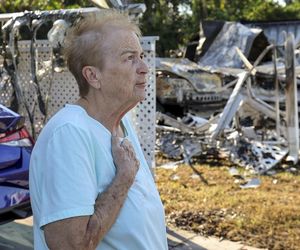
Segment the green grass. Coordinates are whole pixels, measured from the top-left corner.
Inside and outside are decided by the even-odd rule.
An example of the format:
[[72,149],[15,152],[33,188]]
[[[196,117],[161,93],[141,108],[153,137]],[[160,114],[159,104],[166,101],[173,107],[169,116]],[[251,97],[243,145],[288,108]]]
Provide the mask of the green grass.
[[[235,178],[230,175],[228,170],[231,165],[230,162],[219,159],[208,162],[202,161],[202,163],[193,165],[195,170],[186,165],[180,165],[176,170],[156,169],[156,180],[161,197],[164,204],[167,218],[167,222],[181,228],[194,231],[200,234],[208,236],[212,235],[236,241],[240,241],[246,244],[253,246],[271,249],[300,249],[300,175],[281,171],[273,176],[259,176],[262,185],[255,189],[242,189],[238,186],[243,182],[235,183]],[[166,160],[166,159],[159,157],[157,159],[157,166]],[[201,174],[202,178],[192,178],[192,176],[197,176],[196,172]],[[175,175],[180,179],[174,178]]]

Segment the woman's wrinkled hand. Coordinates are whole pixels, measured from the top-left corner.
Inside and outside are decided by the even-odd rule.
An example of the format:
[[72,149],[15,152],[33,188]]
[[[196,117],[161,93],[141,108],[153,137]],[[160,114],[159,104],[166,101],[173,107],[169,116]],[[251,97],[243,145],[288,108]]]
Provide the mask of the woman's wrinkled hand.
[[121,175],[124,179],[124,181],[128,181],[131,185],[132,184],[135,178],[137,172],[139,168],[140,163],[136,156],[134,149],[130,141],[126,138],[123,139],[117,136],[112,135],[111,141],[112,145],[112,154],[115,166],[117,171],[117,175]]

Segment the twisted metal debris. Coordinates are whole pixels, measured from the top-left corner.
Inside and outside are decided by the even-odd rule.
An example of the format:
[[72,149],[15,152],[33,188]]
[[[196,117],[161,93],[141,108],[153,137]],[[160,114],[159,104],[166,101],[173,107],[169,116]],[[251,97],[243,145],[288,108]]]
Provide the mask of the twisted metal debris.
[[[160,109],[163,113],[157,113],[158,130],[157,135],[157,150],[168,156],[188,163],[193,156],[204,154],[211,150],[218,152],[237,164],[260,174],[264,174],[283,160],[289,161],[293,164],[297,164],[299,157],[299,132],[298,109],[297,74],[300,68],[297,64],[294,38],[292,34],[287,34],[284,43],[279,45],[270,44],[261,52],[252,64],[242,52],[236,47],[236,52],[246,69],[221,68],[215,67],[205,68],[199,65],[192,64],[198,72],[200,80],[202,72],[216,74],[222,78],[222,86],[215,87],[215,91],[207,92],[207,87],[202,88],[202,93],[211,94],[220,93],[217,89],[221,88],[224,92],[223,98],[230,93],[221,112],[213,112],[205,100],[198,100],[197,106],[202,106],[207,110],[195,112],[193,108],[187,108],[183,110],[183,115],[177,118],[170,108],[170,103],[172,92],[177,96],[176,100],[180,107],[180,101],[186,100],[190,89],[181,82],[182,86],[179,88],[180,78],[187,79],[186,81],[191,82],[189,71],[183,73],[178,70],[183,62],[175,59],[159,59],[158,89]],[[268,64],[261,64],[271,53],[273,62]],[[169,79],[176,75],[177,80],[175,84]],[[165,98],[164,93],[169,94],[169,99]],[[266,89],[262,88],[263,84],[268,85]],[[225,79],[228,75],[236,77]],[[277,52],[283,52],[279,58]],[[187,61],[183,61],[187,69]],[[181,99],[177,97],[180,93]],[[195,75],[192,79],[197,79]],[[200,83],[205,86],[204,82]],[[199,89],[196,94],[200,93]]]

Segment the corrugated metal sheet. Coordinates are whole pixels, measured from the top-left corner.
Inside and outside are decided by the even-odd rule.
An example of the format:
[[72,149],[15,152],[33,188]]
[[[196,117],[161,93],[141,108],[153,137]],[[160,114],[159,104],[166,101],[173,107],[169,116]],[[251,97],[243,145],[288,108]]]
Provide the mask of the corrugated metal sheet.
[[267,37],[270,43],[274,43],[277,45],[282,45],[285,39],[283,33],[286,32],[286,33],[290,32],[294,35],[296,43],[296,44],[300,44],[300,20],[298,21],[290,21],[270,22],[247,22],[243,24],[245,25],[252,28],[253,27],[257,27],[263,29],[264,33]]
[[203,67],[208,66],[214,68],[222,67],[226,67],[241,68],[243,63],[236,51],[236,46],[240,49],[246,57],[248,57],[254,41],[262,31],[261,29],[251,29],[237,22],[225,22],[221,30],[216,37],[204,55],[199,60],[198,64]]

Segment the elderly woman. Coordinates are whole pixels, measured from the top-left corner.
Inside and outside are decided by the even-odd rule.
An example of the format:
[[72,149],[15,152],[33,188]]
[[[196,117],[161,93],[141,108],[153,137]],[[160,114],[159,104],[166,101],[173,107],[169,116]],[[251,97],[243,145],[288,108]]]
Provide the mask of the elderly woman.
[[166,232],[163,207],[136,135],[130,123],[126,113],[145,98],[146,77],[148,69],[143,60],[143,51],[139,42],[140,31],[137,26],[129,21],[128,17],[113,11],[101,11],[97,17],[86,18],[73,28],[67,38],[66,56],[68,65],[78,84],[80,97],[76,103],[64,107],[49,121],[40,134],[33,151],[30,164],[30,189],[34,220],[34,245],[36,250],[51,249],[59,250],[78,249],[95,249],[162,250],[167,249]]

